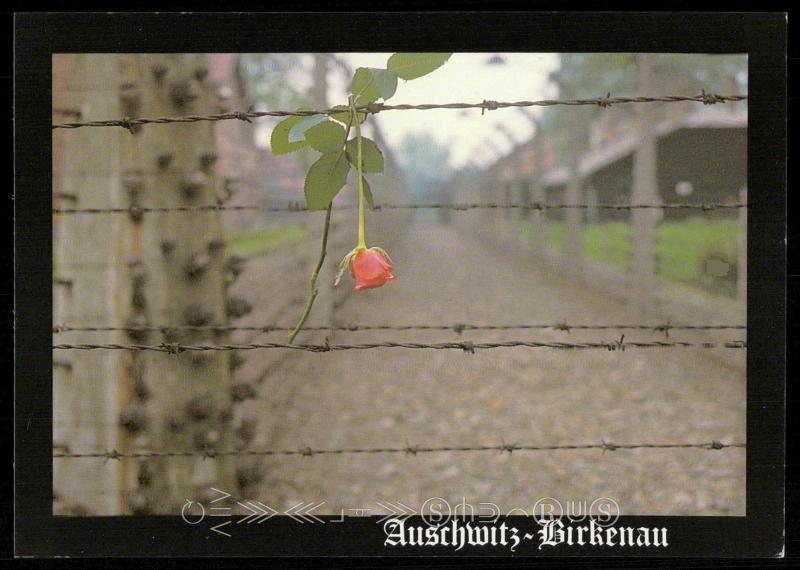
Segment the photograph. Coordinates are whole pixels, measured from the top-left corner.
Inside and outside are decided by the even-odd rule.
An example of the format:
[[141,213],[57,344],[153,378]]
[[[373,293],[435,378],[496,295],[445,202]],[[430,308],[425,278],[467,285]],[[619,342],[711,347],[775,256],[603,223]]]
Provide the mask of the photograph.
[[[53,512],[59,516],[177,514],[188,501],[209,506],[216,498],[245,516],[250,500],[282,512],[295,506],[308,516],[452,509],[461,503],[535,515],[536,497],[579,508],[602,498],[625,515],[745,515],[747,213],[747,56],[737,55],[617,53],[397,53],[59,54],[53,55],[53,109],[65,128],[53,130]],[[173,122],[132,122],[124,128],[68,128],[85,117],[194,116],[210,110],[217,116]]]

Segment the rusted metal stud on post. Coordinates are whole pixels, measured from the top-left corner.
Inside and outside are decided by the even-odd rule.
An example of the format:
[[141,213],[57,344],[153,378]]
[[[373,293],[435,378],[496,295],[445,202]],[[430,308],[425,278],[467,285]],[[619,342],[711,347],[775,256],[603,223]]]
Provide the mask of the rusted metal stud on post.
[[229,201],[234,195],[238,189],[239,178],[231,177],[224,177],[222,188],[217,193],[216,198],[217,204],[223,204]]
[[199,163],[201,168],[204,172],[209,172],[212,168],[218,159],[217,153],[212,152],[208,152],[201,155],[199,159]]
[[244,443],[246,444],[253,440],[256,434],[257,420],[254,418],[243,418],[236,432],[237,437]]
[[185,198],[196,198],[206,186],[208,181],[206,176],[202,171],[194,170],[187,173],[184,177],[181,183],[181,189]]
[[[132,291],[131,305],[137,311],[144,311],[147,306],[145,291],[145,285],[147,280],[145,271],[141,264],[131,267]],[[143,320],[141,324],[145,324]]]
[[198,82],[202,82],[208,77],[209,71],[208,67],[204,66],[200,66],[194,70],[194,77]]
[[68,201],[75,203],[79,202],[79,198],[77,194],[71,193],[59,192],[53,194],[53,199],[58,199]]
[[204,309],[202,303],[192,303],[185,308],[184,317],[185,324],[192,326],[204,326],[210,324],[213,316],[210,312]]
[[189,80],[174,85],[171,90],[170,96],[174,105],[178,107],[183,107],[191,103],[198,98],[200,94],[197,82],[193,80]]
[[247,360],[237,351],[232,351],[230,355],[229,362],[229,368],[231,372],[232,372],[241,367]]
[[147,302],[144,288],[143,284],[138,284],[134,281],[134,287],[131,302],[132,307],[137,311],[144,311],[147,307]]
[[236,176],[225,176],[223,180],[223,190],[225,194],[231,197],[238,191],[241,178]]
[[173,158],[173,154],[167,151],[158,154],[156,158],[157,165],[159,169],[165,169],[169,167],[172,162]]
[[138,196],[144,186],[144,179],[142,171],[139,169],[128,169],[123,172],[122,179],[122,185],[133,201],[133,198]]
[[190,280],[195,280],[202,276],[208,268],[211,260],[209,254],[202,252],[194,252],[190,257],[185,267],[186,276]]
[[129,83],[121,84],[119,95],[123,108],[123,115],[130,117],[137,116],[141,108],[141,94],[135,83]]
[[240,466],[237,470],[237,479],[240,489],[248,489],[262,482],[263,478],[263,472],[258,464],[250,464],[252,465]]
[[212,429],[201,429],[193,433],[193,443],[197,449],[205,449],[210,448],[218,444],[221,438],[219,431]]
[[132,315],[126,320],[125,325],[127,335],[135,342],[144,342],[148,336],[148,330],[141,328],[146,326],[147,320],[145,316],[141,313],[137,313]]
[[141,223],[143,219],[144,212],[138,203],[132,203],[129,209],[129,216],[132,222],[137,225]]
[[139,486],[143,487],[147,487],[151,486],[153,481],[154,475],[153,471],[148,462],[142,461],[139,465],[139,470],[138,474],[137,479]]
[[120,425],[131,434],[137,434],[146,428],[147,422],[147,418],[143,407],[139,404],[129,404],[120,411],[119,418]]
[[137,359],[129,366],[129,373],[133,378],[133,392],[139,400],[143,402],[148,400],[151,396],[151,392],[144,377],[143,361]]
[[141,261],[137,258],[133,258],[129,264],[130,274],[134,284],[138,286],[143,285],[146,281],[146,271]]
[[65,108],[53,108],[53,114],[60,115],[73,118],[79,121],[82,117],[82,112],[80,108],[70,107]]
[[169,256],[174,250],[176,246],[176,241],[171,239],[162,240],[160,245],[163,256]]
[[224,425],[230,423],[233,419],[234,415],[232,407],[228,406],[219,413],[219,422]]
[[208,395],[199,395],[190,399],[186,404],[186,412],[189,418],[194,421],[201,421],[209,418],[213,412],[213,403],[211,399]]
[[233,284],[238,279],[239,275],[243,272],[244,268],[245,259],[236,255],[231,255],[226,261],[224,269],[224,280],[226,286]]
[[227,287],[233,284],[237,280],[238,274],[233,274],[227,271],[224,275],[224,283],[225,287]]
[[253,399],[257,396],[257,392],[251,384],[245,383],[236,383],[231,388],[231,398],[233,402],[241,402],[248,399]]
[[133,222],[137,224],[141,222],[144,214],[140,208],[140,197],[144,184],[144,178],[140,169],[130,169],[124,172],[121,180],[123,188],[127,191],[129,203],[131,207],[129,214]]
[[181,415],[174,414],[167,419],[167,428],[171,433],[175,434],[181,432],[184,428],[186,423],[185,419]]
[[67,361],[57,360],[53,360],[53,367],[56,368],[60,368],[66,370],[71,371],[73,367],[72,363],[71,363]]
[[225,246],[225,240],[222,238],[214,238],[208,242],[207,247],[210,254],[214,255],[220,252]]
[[156,63],[151,66],[151,72],[156,83],[158,84],[162,84],[163,80],[166,75],[168,70],[166,66],[162,63]]
[[226,310],[227,314],[230,318],[237,319],[243,317],[251,312],[253,307],[247,300],[242,297],[236,296],[231,296],[226,303]]

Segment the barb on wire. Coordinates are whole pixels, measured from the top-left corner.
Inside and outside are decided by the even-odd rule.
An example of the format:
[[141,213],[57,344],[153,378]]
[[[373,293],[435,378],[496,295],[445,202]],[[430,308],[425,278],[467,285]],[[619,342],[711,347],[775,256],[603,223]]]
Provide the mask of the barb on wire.
[[309,457],[317,455],[370,454],[400,453],[410,456],[427,453],[454,452],[476,452],[491,451],[504,452],[512,455],[514,451],[599,450],[608,451],[644,449],[682,449],[719,450],[735,448],[746,448],[746,443],[738,442],[727,444],[714,440],[709,442],[695,443],[650,443],[616,444],[607,442],[584,444],[558,445],[526,445],[512,444],[430,447],[406,445],[402,447],[314,449],[306,446],[295,450],[283,449],[257,449],[219,450],[208,449],[195,451],[147,451],[122,453],[116,450],[90,453],[68,452],[54,453],[53,458],[95,458],[104,459],[176,457],[194,456],[211,458],[225,456],[298,456]]
[[[482,203],[444,204],[440,203],[376,204],[373,210],[442,209],[460,211],[479,209],[517,209],[542,211],[549,210],[576,209],[635,210],[643,209],[696,210],[709,211],[713,210],[747,208],[747,203],[695,203],[635,204],[544,204],[534,202],[532,203]],[[307,207],[300,205],[266,207],[255,205],[224,205],[215,204],[211,205],[168,207],[142,207],[138,206],[109,208],[53,208],[53,214],[135,214],[173,212],[228,211],[254,210],[265,212],[307,212]],[[350,206],[334,206],[332,210],[351,210]]]
[[179,354],[185,352],[226,351],[268,349],[290,349],[314,352],[325,352],[351,350],[365,350],[383,348],[428,349],[441,350],[456,349],[471,353],[478,349],[511,348],[545,348],[575,350],[602,349],[612,351],[620,351],[631,348],[649,349],[654,348],[699,348],[708,349],[721,348],[746,349],[746,342],[740,340],[717,343],[709,342],[698,343],[674,341],[669,342],[651,341],[646,342],[624,341],[624,337],[608,342],[565,343],[558,342],[511,341],[484,343],[476,343],[472,341],[431,343],[397,342],[383,342],[359,344],[301,344],[267,343],[204,345],[191,345],[176,343],[163,343],[159,345],[133,344],[61,344],[53,345],[53,350],[107,350],[152,351]]
[[[501,325],[456,324],[452,325],[366,325],[360,324],[325,326],[305,326],[304,330],[317,331],[355,332],[360,331],[416,331],[420,330],[452,331],[458,335],[466,331],[493,330],[517,330],[550,329],[565,332],[572,330],[644,330],[658,332],[666,332],[672,330],[695,330],[699,331],[718,330],[746,330],[746,325],[677,325],[668,323],[653,325],[631,324],[570,324],[562,323]],[[67,332],[136,332],[199,331],[220,332],[249,331],[265,333],[290,331],[294,327],[274,325],[253,326],[209,325],[196,326],[188,325],[113,326],[75,326],[67,324],[53,325],[52,330],[55,334]]]
[[[699,102],[706,105],[747,100],[747,95],[720,95],[703,91],[699,95],[689,96],[619,97],[604,96],[585,99],[548,100],[505,102],[486,100],[478,103],[406,104],[391,105],[376,103],[356,106],[356,110],[374,114],[389,110],[480,109],[484,112],[505,108],[520,108],[538,106],[598,106],[606,108],[616,104],[647,103]],[[320,114],[330,115],[342,112],[341,108],[335,109],[296,111],[236,111],[224,113],[151,118],[147,117],[60,123],[52,125],[52,129],[74,129],[82,127],[121,127],[129,130],[135,126],[147,124],[191,123],[200,121],[213,122],[228,120],[237,120],[249,122],[254,118],[267,117],[306,116]]]

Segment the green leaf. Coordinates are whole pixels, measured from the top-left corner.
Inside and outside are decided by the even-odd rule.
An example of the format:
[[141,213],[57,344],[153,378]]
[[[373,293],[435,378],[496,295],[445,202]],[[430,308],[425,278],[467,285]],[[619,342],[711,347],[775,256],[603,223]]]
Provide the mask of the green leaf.
[[372,194],[371,189],[366,179],[362,175],[364,197],[369,207],[374,210],[375,206],[374,205],[374,199]]
[[[380,173],[384,172],[384,161],[382,153],[374,141],[366,137],[362,137],[362,152],[363,172]],[[358,150],[357,138],[353,138],[347,142],[346,147],[347,158],[353,165],[357,167]]]
[[324,154],[310,167],[305,180],[304,189],[307,208],[311,210],[318,210],[325,209],[341,188],[345,185],[350,166],[343,153],[341,151]]
[[[346,125],[350,118],[350,111],[348,106],[344,105],[338,105],[331,108],[338,111],[340,109],[344,112],[338,113],[333,113],[330,117]],[[359,123],[362,123],[366,120],[367,114],[366,112],[357,112]]]
[[290,116],[277,124],[272,130],[270,144],[273,155],[276,156],[295,151],[307,145],[305,141],[293,142],[289,142],[288,138],[289,132],[303,117],[299,116]]
[[394,72],[402,79],[409,80],[423,76],[433,71],[443,65],[450,57],[453,53],[395,53],[389,59],[387,63],[388,70]]
[[355,72],[351,84],[350,91],[355,97],[355,101],[357,105],[366,105],[378,99],[381,95],[378,85],[369,69],[360,66]]
[[305,132],[310,128],[326,120],[326,116],[321,114],[312,115],[301,117],[290,129],[288,133],[288,142],[291,143],[300,142],[304,140]]
[[380,95],[385,101],[392,97],[396,93],[398,75],[395,72],[384,69],[376,68],[368,68],[370,73],[371,73],[380,93]]
[[308,129],[305,133],[305,140],[311,147],[320,152],[325,153],[329,153],[341,150],[344,143],[345,129],[338,123],[332,121],[326,120]]

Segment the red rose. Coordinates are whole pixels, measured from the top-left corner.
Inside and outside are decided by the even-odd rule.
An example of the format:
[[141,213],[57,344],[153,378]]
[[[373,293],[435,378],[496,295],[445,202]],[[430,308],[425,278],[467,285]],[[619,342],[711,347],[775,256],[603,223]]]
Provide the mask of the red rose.
[[395,279],[395,277],[392,273],[392,266],[389,257],[382,249],[373,247],[368,249],[363,249],[354,254],[350,261],[350,272],[356,282],[353,291],[360,291],[366,289],[379,287],[383,285],[388,281]]

